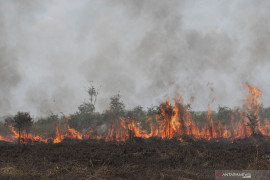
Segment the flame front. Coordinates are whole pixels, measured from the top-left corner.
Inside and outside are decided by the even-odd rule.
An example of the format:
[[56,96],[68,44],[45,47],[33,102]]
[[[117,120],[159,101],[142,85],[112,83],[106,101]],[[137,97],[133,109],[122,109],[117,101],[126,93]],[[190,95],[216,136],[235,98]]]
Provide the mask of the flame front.
[[[56,129],[56,134],[54,138],[45,138],[23,131],[19,134],[11,125],[10,128],[12,134],[6,137],[0,136],[0,140],[5,141],[13,142],[19,139],[20,135],[20,143],[32,143],[37,142],[50,143],[59,143],[66,139],[84,140],[91,139],[96,139],[98,140],[103,139],[106,141],[125,141],[136,137],[141,138],[149,138],[154,137],[164,139],[170,139],[175,137],[182,141],[183,136],[188,136],[194,139],[217,140],[221,138],[233,140],[239,138],[244,138],[252,136],[252,132],[247,125],[248,121],[247,117],[248,113],[252,113],[255,117],[259,115],[259,107],[260,103],[259,99],[263,96],[261,90],[246,83],[244,86],[248,91],[246,98],[246,103],[244,104],[241,112],[234,110],[229,119],[227,124],[222,124],[220,120],[213,118],[211,106],[215,101],[214,97],[208,105],[208,110],[203,121],[199,122],[195,119],[193,114],[188,105],[184,105],[181,97],[173,99],[171,103],[169,100],[161,104],[159,108],[160,112],[148,118],[146,122],[149,124],[149,130],[142,129],[141,124],[129,118],[120,117],[116,119],[108,125],[107,131],[102,134],[98,134],[96,129],[83,133],[77,131],[69,126],[70,117],[64,116],[67,124],[65,130],[61,129],[59,121],[57,124]],[[265,136],[269,136],[270,123],[268,119],[263,119],[263,126],[261,120],[258,121],[258,132]],[[238,121],[235,119],[241,119]]]

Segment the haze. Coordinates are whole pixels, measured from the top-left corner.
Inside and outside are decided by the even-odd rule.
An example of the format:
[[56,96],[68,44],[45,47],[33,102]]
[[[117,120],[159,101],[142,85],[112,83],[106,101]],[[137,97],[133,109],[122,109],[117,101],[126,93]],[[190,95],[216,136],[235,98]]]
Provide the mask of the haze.
[[139,105],[146,107],[156,105],[172,97],[183,96],[186,103],[190,97],[194,97],[192,108],[196,110],[207,110],[207,105],[215,96],[216,100],[213,109],[219,105],[233,107],[243,105],[246,91],[241,85],[246,82],[258,87],[263,91],[262,101],[266,107],[270,105],[270,70],[270,10],[270,0],[226,0],[188,1],[172,0],[168,1],[158,0],[135,0],[131,1],[119,0],[106,1],[102,0],[45,0],[41,1],[27,0],[0,0],[0,115],[14,114],[18,111],[26,111],[38,116],[61,112],[68,113],[75,112],[81,103],[88,100],[87,89],[91,80],[100,89],[96,107],[98,111],[104,111],[108,106],[110,97],[120,92],[125,105],[129,108]]

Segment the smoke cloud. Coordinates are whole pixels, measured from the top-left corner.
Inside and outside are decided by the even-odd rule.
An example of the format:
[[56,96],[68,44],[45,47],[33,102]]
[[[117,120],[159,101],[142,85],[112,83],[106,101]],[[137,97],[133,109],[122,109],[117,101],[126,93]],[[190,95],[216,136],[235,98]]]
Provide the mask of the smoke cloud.
[[0,114],[14,113],[19,110],[28,111],[36,115],[46,115],[52,113],[73,113],[81,102],[89,100],[86,91],[91,80],[101,89],[97,101],[97,109],[101,111],[107,108],[109,103],[109,97],[120,91],[124,102],[128,108],[140,105],[145,107],[157,104],[171,97],[182,95],[186,103],[190,97],[194,97],[192,108],[196,110],[207,110],[207,105],[215,96],[216,100],[213,109],[219,104],[231,107],[239,106],[243,103],[246,90],[241,85],[247,81],[263,90],[263,102],[266,106],[270,105],[269,79],[270,35],[270,2],[266,0],[254,1],[250,0],[228,1],[218,1],[210,0],[202,2],[197,1],[173,0],[169,1],[157,0],[142,0],[126,1],[122,0],[106,1],[73,1],[69,0],[49,1],[39,1],[29,0],[22,2],[18,0],[0,1],[0,90]]

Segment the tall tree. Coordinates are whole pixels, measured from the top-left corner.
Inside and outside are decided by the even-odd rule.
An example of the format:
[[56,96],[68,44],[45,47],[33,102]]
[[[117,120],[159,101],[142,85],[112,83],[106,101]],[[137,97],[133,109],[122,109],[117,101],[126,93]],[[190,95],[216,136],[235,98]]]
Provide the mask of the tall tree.
[[89,91],[87,91],[90,97],[90,103],[94,105],[95,105],[97,99],[98,93],[98,89],[95,88],[93,84],[91,84],[91,87],[87,90]]
[[88,92],[90,102],[85,102],[78,107],[79,111],[82,113],[91,113],[95,111],[95,104],[97,99],[98,93],[98,89],[95,88],[93,84],[92,83],[89,89],[88,87],[87,94]]

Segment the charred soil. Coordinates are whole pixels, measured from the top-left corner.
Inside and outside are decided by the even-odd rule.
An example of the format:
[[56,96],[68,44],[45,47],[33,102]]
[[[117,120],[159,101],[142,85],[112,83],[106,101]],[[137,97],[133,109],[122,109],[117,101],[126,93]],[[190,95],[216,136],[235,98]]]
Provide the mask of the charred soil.
[[189,140],[182,142],[175,139],[170,140],[150,139],[134,139],[126,142],[106,142],[98,141],[64,142],[57,144],[16,145],[2,143],[0,147],[0,179],[214,179],[214,173],[216,169],[253,170],[270,170],[270,144],[265,141],[251,140],[242,140],[234,143],[224,142],[219,142],[195,141]]

